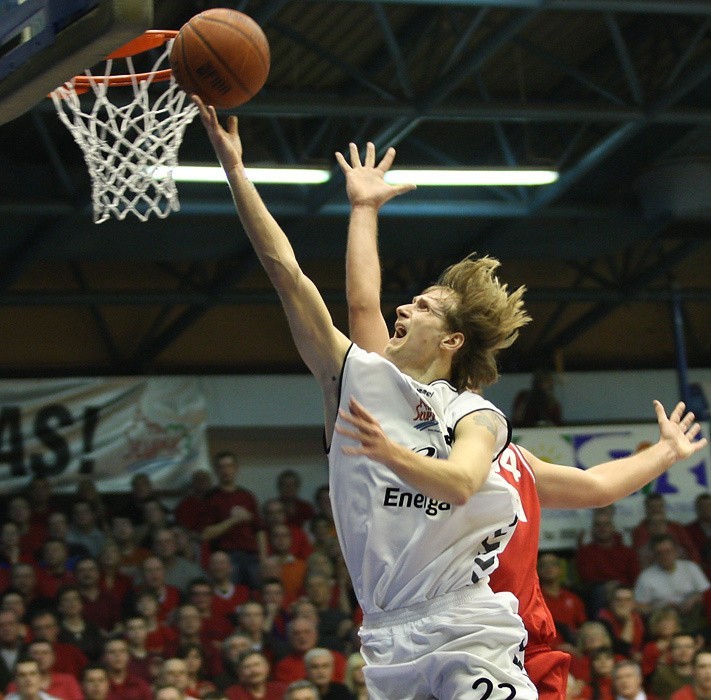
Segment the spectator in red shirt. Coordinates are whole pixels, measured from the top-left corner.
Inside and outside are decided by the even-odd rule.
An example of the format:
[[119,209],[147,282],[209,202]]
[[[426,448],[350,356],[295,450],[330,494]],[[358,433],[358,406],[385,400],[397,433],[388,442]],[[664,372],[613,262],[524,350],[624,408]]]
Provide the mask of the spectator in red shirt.
[[[280,498],[273,498],[265,501],[262,507],[264,518],[264,523],[267,530],[276,525],[287,525],[291,533],[291,546],[290,551],[292,555],[298,558],[306,560],[313,553],[313,546],[308,536],[303,528],[292,523],[287,523],[287,512],[286,507]],[[273,553],[268,544],[267,549],[268,556]]]
[[217,640],[208,638],[202,627],[202,619],[197,608],[191,604],[183,604],[176,609],[174,627],[177,632],[177,638],[165,645],[164,652],[165,658],[178,657],[180,649],[192,645],[202,646],[206,653],[205,666],[205,671],[211,676],[218,674],[221,669],[218,648],[212,643]]
[[50,479],[45,476],[35,475],[28,484],[26,493],[31,512],[31,521],[46,529],[48,526],[48,519],[52,512],[56,510],[52,495],[52,487]]
[[613,648],[624,656],[635,659],[637,661],[641,660],[643,643],[645,638],[645,627],[642,617],[637,611],[632,587],[623,585],[614,586],[609,590],[607,607],[603,608],[598,615],[598,619],[606,623],[613,636]]
[[36,613],[31,619],[30,624],[33,640],[49,642],[53,653],[53,662],[52,669],[59,673],[66,673],[78,678],[82,670],[89,663],[86,655],[74,644],[63,643],[58,641],[60,630],[57,616],[50,610]]
[[145,619],[139,615],[132,615],[124,620],[124,638],[127,642],[130,658],[128,670],[130,674],[138,676],[147,682],[152,684],[154,680],[151,673],[152,665],[152,657],[147,648],[146,643],[148,636],[148,629]]
[[604,587],[606,583],[615,582],[629,586],[633,586],[640,572],[639,560],[635,551],[621,542],[619,534],[615,529],[612,514],[609,509],[593,511],[591,531],[591,543],[580,544],[577,549],[575,559],[576,568],[581,581],[587,590],[586,596],[590,604],[590,613],[595,616],[604,603],[605,593]]
[[160,558],[156,556],[151,556],[145,560],[141,566],[141,590],[147,590],[154,593],[159,604],[158,619],[162,622],[166,620],[171,612],[176,609],[180,602],[180,593],[177,588],[166,583],[165,572],[164,566]]
[[119,568],[122,573],[134,579],[138,577],[140,566],[151,554],[150,549],[139,546],[137,542],[137,533],[131,518],[126,515],[116,515],[111,518],[111,535],[119,551]]
[[274,638],[266,629],[266,621],[264,608],[262,604],[256,601],[248,601],[240,606],[237,611],[237,630],[251,637],[252,649],[262,652],[271,664],[287,652],[285,641]]
[[138,592],[134,606],[136,610],[146,622],[148,633],[146,641],[146,647],[150,653],[165,656],[164,652],[166,645],[173,642],[177,637],[177,632],[159,619],[159,603],[156,595],[153,591],[146,590]]
[[100,588],[100,571],[97,561],[91,557],[85,557],[77,562],[75,573],[76,584],[82,599],[84,618],[93,623],[107,634],[112,633],[117,627],[120,622],[120,603],[115,597]]
[[182,659],[185,663],[188,676],[188,686],[185,692],[187,696],[195,698],[203,698],[207,694],[216,690],[215,684],[209,679],[215,676],[206,669],[208,662],[205,650],[200,644],[191,644],[180,648],[178,652],[178,658]]
[[211,520],[207,496],[212,487],[212,477],[207,470],[201,469],[192,472],[188,492],[178,503],[173,511],[176,523],[194,533],[199,533],[210,524]]
[[202,637],[210,646],[211,652],[219,654],[221,642],[234,631],[234,624],[230,619],[224,616],[214,614],[212,606],[212,587],[207,579],[195,579],[189,586],[187,598],[187,602],[193,605],[199,612],[202,623]]
[[711,696],[711,651],[707,649],[700,649],[696,654],[693,661],[692,672],[693,679],[692,683],[684,686],[672,694],[670,700],[708,700]]
[[269,680],[270,668],[269,662],[264,655],[257,651],[249,651],[241,656],[238,665],[238,673],[239,683],[231,686],[225,690],[225,694],[229,700],[255,700],[259,698],[263,700],[282,700],[286,687],[282,682]]
[[21,496],[15,496],[9,501],[7,513],[8,519],[16,524],[19,530],[20,540],[20,546],[23,552],[29,552],[34,556],[41,548],[47,536],[47,532],[46,527],[37,522],[32,522],[31,515],[31,510],[27,499]]
[[52,608],[52,600],[42,595],[38,589],[37,578],[34,567],[28,564],[22,563],[17,563],[12,566],[10,573],[10,588],[22,597],[25,607],[26,614],[29,618],[36,612]]
[[[592,662],[593,655],[600,649],[612,649],[612,638],[607,627],[600,621],[587,621],[579,627],[576,637],[576,647],[572,650],[570,672],[575,678],[590,684],[593,675]],[[618,655],[615,660],[622,660],[622,656]]]
[[219,483],[207,496],[211,518],[211,523],[201,533],[202,538],[210,542],[213,550],[222,550],[229,553],[235,567],[235,582],[244,584],[253,589],[257,588],[259,583],[259,552],[267,551],[261,518],[256,498],[251,492],[238,486],[237,481],[238,463],[233,452],[221,452],[214,457],[214,469]]
[[221,551],[215,551],[210,555],[208,563],[208,571],[212,587],[212,608],[215,616],[227,618],[231,620],[236,608],[250,598],[250,590],[246,585],[233,583],[234,567],[228,553]]
[[653,534],[650,530],[649,518],[653,515],[661,516],[667,525],[664,533],[659,532],[658,534],[670,534],[679,546],[687,553],[683,556],[697,563],[702,559],[686,529],[681,523],[668,519],[666,512],[666,506],[663,495],[658,493],[650,493],[644,498],[645,518],[632,530],[632,546],[639,552],[651,539]]
[[101,590],[114,598],[120,607],[133,589],[133,579],[129,576],[123,573],[120,568],[120,562],[121,558],[119,549],[116,543],[112,540],[106,540],[98,559],[100,574],[99,586]]
[[562,574],[560,559],[556,554],[549,552],[540,554],[538,562],[538,573],[542,592],[546,603],[556,624],[558,635],[558,646],[570,651],[566,646],[572,642],[574,636],[578,629],[588,618],[583,600],[576,594],[564,587],[561,582]]
[[[304,654],[317,646],[318,638],[317,626],[314,621],[303,617],[297,617],[288,624],[288,639],[291,651],[277,663],[274,670],[274,679],[287,684],[306,677],[306,670]],[[345,657],[337,651],[331,651],[334,658],[334,680],[342,683],[345,677],[346,661]]]
[[302,528],[315,514],[315,510],[312,504],[305,500],[299,497],[299,493],[301,485],[301,479],[299,475],[296,471],[289,469],[280,473],[277,479],[277,487],[279,498],[286,508],[286,513],[287,523]]
[[707,493],[700,493],[695,500],[695,505],[696,519],[685,526],[688,534],[700,555],[702,567],[703,567],[707,576],[711,576],[711,494]]
[[74,575],[69,569],[67,542],[57,539],[48,539],[42,547],[40,560],[41,566],[37,571],[38,588],[42,596],[54,599],[61,587],[74,584],[75,579]]
[[139,677],[129,673],[130,656],[127,642],[120,638],[112,638],[107,641],[104,647],[103,660],[108,673],[110,686],[107,700],[152,700],[151,686],[145,681]]
[[613,689],[613,672],[615,664],[615,657],[612,649],[606,648],[599,648],[591,654],[591,680],[586,686],[583,692],[583,697],[596,700],[614,700],[615,697]]
[[[27,651],[29,657],[37,662],[39,667],[41,690],[62,700],[83,700],[82,692],[76,677],[68,673],[58,672],[54,667],[55,659],[51,644],[43,640],[37,640],[29,644]],[[8,687],[8,692],[12,692],[15,688],[12,682]]]

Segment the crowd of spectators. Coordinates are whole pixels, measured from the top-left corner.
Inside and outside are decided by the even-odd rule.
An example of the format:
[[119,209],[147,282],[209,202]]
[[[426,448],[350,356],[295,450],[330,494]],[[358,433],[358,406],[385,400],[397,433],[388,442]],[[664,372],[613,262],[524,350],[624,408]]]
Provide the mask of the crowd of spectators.
[[[300,476],[290,469],[279,474],[272,497],[262,502],[240,485],[236,455],[225,451],[214,457],[212,472],[194,471],[188,488],[176,500],[157,494],[145,473],[134,476],[130,493],[114,497],[99,494],[90,479],[82,479],[74,492],[63,498],[53,493],[48,479],[35,477],[24,492],[8,498],[0,531],[0,693],[11,700],[255,700],[366,699],[357,632],[361,617],[335,533],[327,485],[318,489],[311,501],[300,496]],[[538,571],[544,596],[556,623],[557,647],[572,653],[569,700],[701,700],[704,687],[711,689],[711,585],[711,494],[699,495],[695,522],[683,525],[667,518],[663,495],[651,493],[645,499],[645,516],[626,539],[615,527],[614,507],[594,511],[590,531],[582,534],[575,553],[541,552]]]
[[299,473],[288,469],[278,476],[274,496],[260,504],[254,494],[240,486],[236,455],[225,451],[214,457],[212,472],[194,471],[188,488],[176,498],[157,493],[147,474],[136,474],[126,495],[100,494],[90,479],[82,479],[72,494],[54,494],[49,479],[35,476],[24,491],[7,497],[0,527],[0,697],[16,700],[254,700],[345,700],[366,698],[357,632],[361,617],[335,533],[327,486],[319,487],[312,501],[301,497]]
[[568,696],[570,700],[611,700],[622,698],[626,700],[700,700],[711,697],[711,586],[711,494],[703,493],[696,498],[696,518],[692,523],[682,524],[667,517],[664,497],[656,492],[645,496],[645,515],[627,537],[615,527],[614,506],[593,511],[590,531],[582,533],[574,553],[543,552],[539,556],[538,572],[544,597],[556,623],[556,646],[572,655]]

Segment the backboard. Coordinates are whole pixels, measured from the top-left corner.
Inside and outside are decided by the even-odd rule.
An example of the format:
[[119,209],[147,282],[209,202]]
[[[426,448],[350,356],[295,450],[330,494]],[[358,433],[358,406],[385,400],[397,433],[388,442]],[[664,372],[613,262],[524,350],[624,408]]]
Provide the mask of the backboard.
[[49,92],[75,75],[103,60],[108,54],[151,27],[153,20],[153,0],[0,0],[0,126],[26,112],[47,96]]

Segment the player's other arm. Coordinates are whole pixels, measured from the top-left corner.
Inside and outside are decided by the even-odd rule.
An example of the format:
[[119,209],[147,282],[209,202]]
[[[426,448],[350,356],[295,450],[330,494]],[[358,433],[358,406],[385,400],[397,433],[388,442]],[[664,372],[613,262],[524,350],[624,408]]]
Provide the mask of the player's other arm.
[[193,100],[200,110],[201,118],[217,155],[227,175],[239,217],[253,248],[279,296],[286,313],[294,340],[300,355],[323,389],[331,389],[335,397],[336,382],[350,341],[334,326],[326,305],[314,284],[303,272],[298,264],[291,244],[283,231],[268,211],[257,191],[246,175],[242,157],[242,145],[239,137],[237,119],[233,115],[228,118],[226,129],[221,126],[214,108],[203,104],[199,97],[193,96]]
[[384,175],[391,166],[395,156],[395,149],[389,148],[379,164],[375,164],[375,145],[369,142],[366,147],[365,159],[362,164],[356,144],[349,144],[350,165],[341,153],[336,153],[336,158],[346,178],[346,188],[351,208],[348,231],[346,262],[346,289],[349,318],[349,333],[352,340],[365,350],[382,354],[389,338],[387,326],[382,314],[380,301],[381,281],[381,272],[378,248],[378,213],[381,206],[394,197],[412,189],[413,185],[390,186],[384,180]]
[[362,454],[385,465],[411,486],[430,498],[461,506],[480,489],[489,473],[496,443],[498,416],[492,411],[484,410],[467,415],[459,421],[455,429],[453,446],[448,459],[440,459],[423,455],[393,441],[386,436],[376,419],[355,399],[349,401],[349,412],[342,410],[338,413],[343,422],[335,427],[339,433],[353,440],[353,444],[342,448],[345,454],[356,455]]
[[603,463],[584,470],[568,466],[549,464],[537,458],[526,450],[522,451],[535,473],[538,494],[542,506],[548,508],[591,508],[605,506],[631,494],[662,474],[677,462],[692,456],[708,444],[706,438],[697,441],[700,428],[692,412],[685,413],[685,404],[679,403],[668,417],[661,403],[653,401],[660,432],[657,443],[631,456]]

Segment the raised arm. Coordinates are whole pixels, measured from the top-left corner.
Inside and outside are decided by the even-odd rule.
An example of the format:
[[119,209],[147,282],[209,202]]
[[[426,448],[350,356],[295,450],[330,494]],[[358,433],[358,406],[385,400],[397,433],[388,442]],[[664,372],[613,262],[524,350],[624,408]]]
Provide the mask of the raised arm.
[[384,180],[384,175],[391,166],[395,156],[395,148],[389,148],[380,163],[376,165],[374,144],[369,142],[366,147],[366,156],[362,165],[356,144],[349,144],[350,165],[341,153],[336,153],[336,158],[346,177],[347,194],[351,205],[346,258],[346,289],[349,317],[349,333],[352,340],[363,349],[381,354],[389,338],[388,328],[382,314],[380,302],[381,276],[378,248],[378,213],[381,206],[394,197],[412,189],[414,185],[390,186]]
[[326,403],[326,415],[335,415],[335,402],[338,376],[350,342],[334,325],[326,305],[314,284],[303,272],[298,264],[289,240],[267,209],[253,184],[247,178],[242,158],[242,146],[238,131],[238,122],[235,116],[229,116],[226,129],[221,126],[214,107],[205,105],[196,95],[193,100],[200,110],[201,118],[216,153],[226,173],[238,214],[253,248],[279,296],[288,319],[293,338],[300,355],[321,386]]
[[697,440],[700,428],[692,412],[685,413],[685,405],[679,402],[668,418],[661,402],[653,401],[660,432],[657,443],[631,456],[603,463],[584,470],[573,467],[545,463],[526,450],[521,449],[535,473],[537,489],[541,505],[546,508],[593,508],[605,506],[631,494],[662,474],[677,462],[688,458],[708,445],[707,438]]

